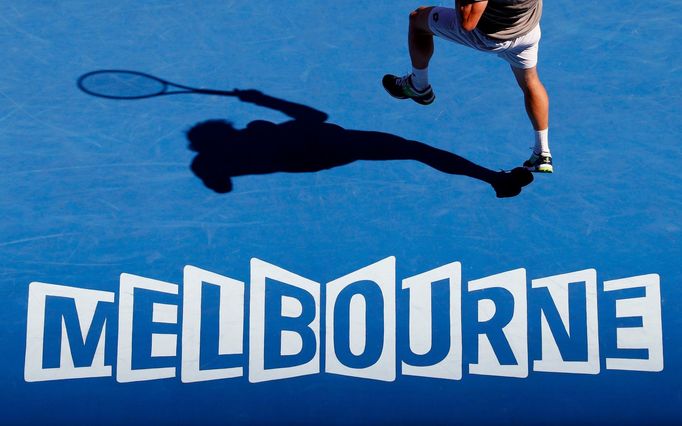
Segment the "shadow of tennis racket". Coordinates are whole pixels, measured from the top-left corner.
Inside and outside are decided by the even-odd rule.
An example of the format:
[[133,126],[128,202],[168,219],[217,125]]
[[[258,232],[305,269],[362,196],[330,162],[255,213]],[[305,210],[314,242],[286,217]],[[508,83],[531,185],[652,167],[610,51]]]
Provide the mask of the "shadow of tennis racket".
[[144,99],[158,96],[180,94],[204,94],[226,96],[237,96],[239,91],[229,91],[195,88],[171,82],[142,72],[123,70],[100,70],[87,73],[78,78],[77,83],[79,89],[88,94],[93,96],[110,99],[129,100]]
[[190,149],[198,153],[190,168],[210,188],[219,193],[231,192],[232,178],[237,176],[286,172],[314,172],[344,165],[360,160],[415,160],[447,174],[468,176],[486,182],[492,186],[498,198],[513,197],[534,180],[532,174],[521,167],[508,171],[494,172],[450,152],[441,150],[423,143],[382,132],[345,129],[335,124],[326,122],[328,115],[311,107],[266,95],[256,90],[237,90],[227,91],[197,88],[178,84],[141,72],[122,70],[99,70],[84,74],[76,81],[80,90],[93,96],[110,99],[133,100],[173,94],[204,94],[237,97],[241,101],[282,112],[292,119],[280,124],[255,119],[243,129],[235,129],[230,122],[211,120],[195,125],[188,133]]

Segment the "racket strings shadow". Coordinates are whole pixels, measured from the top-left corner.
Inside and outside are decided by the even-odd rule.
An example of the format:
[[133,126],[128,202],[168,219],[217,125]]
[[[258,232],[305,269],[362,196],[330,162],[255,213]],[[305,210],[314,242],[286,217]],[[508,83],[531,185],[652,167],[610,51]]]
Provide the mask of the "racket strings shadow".
[[254,90],[235,90],[235,95],[242,101],[280,111],[289,116],[292,120],[277,124],[262,120],[251,121],[244,129],[237,129],[230,122],[223,120],[209,120],[197,124],[188,131],[189,148],[197,153],[190,168],[203,182],[205,186],[219,193],[227,193],[233,189],[233,177],[281,172],[300,173],[322,171],[361,160],[371,161],[410,160],[417,161],[446,174],[467,176],[490,184],[499,198],[517,196],[522,188],[533,180],[531,173],[520,167],[509,172],[497,172],[487,169],[451,152],[445,151],[417,141],[407,139],[388,133],[372,131],[350,130],[332,123],[327,123],[327,114],[307,106],[268,96]]
[[80,90],[89,95],[108,99],[121,100],[134,100],[145,99],[159,96],[181,94],[205,94],[227,96],[235,96],[234,91],[226,91],[200,88],[196,88],[171,82],[149,74],[130,70],[98,70],[84,74],[77,79],[77,86]]

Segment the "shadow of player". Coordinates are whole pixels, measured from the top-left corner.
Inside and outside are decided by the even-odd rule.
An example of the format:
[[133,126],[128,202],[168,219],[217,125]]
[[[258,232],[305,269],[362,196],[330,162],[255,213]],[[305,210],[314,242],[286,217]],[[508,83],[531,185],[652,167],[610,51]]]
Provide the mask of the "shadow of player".
[[188,132],[189,148],[198,153],[191,163],[191,169],[203,182],[205,186],[219,193],[226,193],[232,191],[232,178],[237,176],[266,174],[278,172],[315,172],[348,164],[360,160],[414,160],[447,174],[468,176],[490,184],[498,197],[513,197],[520,193],[522,187],[532,182],[533,178],[530,172],[522,168],[515,169],[510,172],[496,172],[478,165],[455,154],[418,142],[387,133],[372,131],[349,130],[327,122],[327,114],[307,106],[272,97],[255,90],[235,90],[235,95],[242,101],[280,111],[293,119],[279,124],[261,120],[252,121],[243,129],[236,129],[230,122],[223,120],[210,120],[196,124]]

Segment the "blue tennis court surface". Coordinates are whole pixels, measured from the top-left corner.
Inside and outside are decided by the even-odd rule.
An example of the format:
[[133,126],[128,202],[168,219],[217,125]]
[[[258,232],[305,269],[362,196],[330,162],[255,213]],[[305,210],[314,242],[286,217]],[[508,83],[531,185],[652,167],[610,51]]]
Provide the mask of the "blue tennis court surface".
[[[438,98],[430,107],[390,98],[380,85],[382,74],[408,72],[407,14],[419,4],[408,1],[119,1],[3,2],[0,6],[0,50],[5,53],[0,81],[0,293],[1,301],[0,424],[210,424],[221,423],[396,424],[670,424],[682,422],[681,358],[682,160],[682,62],[680,55],[682,4],[678,1],[544,2],[539,72],[551,98],[550,139],[556,173],[539,176],[516,197],[500,199],[481,174],[519,166],[530,154],[534,134],[523,109],[523,97],[506,62],[438,39],[429,77]],[[78,88],[77,79],[88,72],[114,69],[140,72],[193,88],[256,90],[240,97],[191,93],[124,101],[93,96]],[[190,149],[190,129],[202,144],[220,144],[219,150]]]

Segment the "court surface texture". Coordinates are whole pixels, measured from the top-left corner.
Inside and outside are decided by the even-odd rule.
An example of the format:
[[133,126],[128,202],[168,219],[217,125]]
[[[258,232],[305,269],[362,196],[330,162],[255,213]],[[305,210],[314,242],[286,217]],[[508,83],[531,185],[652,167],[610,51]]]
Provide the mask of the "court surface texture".
[[[432,166],[453,152],[456,171],[513,169],[529,157],[534,138],[510,67],[499,58],[437,39],[429,76],[437,98],[430,107],[393,99],[380,86],[384,73],[404,74],[410,67],[406,44],[408,13],[420,4],[407,1],[130,1],[14,1],[0,3],[0,49],[4,54],[0,83],[0,343],[0,424],[292,424],[661,424],[682,422],[682,320],[682,192],[681,3],[677,1],[544,2],[539,72],[551,98],[550,139],[555,173],[539,176],[516,197],[497,198],[492,186],[475,176],[443,173]],[[397,347],[391,356],[392,381],[329,373],[327,283],[377,263],[395,275]],[[319,283],[318,373],[278,380],[250,381],[254,300],[252,276],[264,263]],[[243,373],[240,377],[184,383],[181,378],[183,343],[183,268],[188,265],[245,283]],[[455,262],[461,264],[461,377],[456,381],[405,374],[409,311],[402,280]],[[583,311],[570,311],[600,344],[589,375],[534,370],[548,336],[559,336],[556,314],[548,334],[537,306],[544,300],[531,281],[579,271],[596,274],[595,289],[582,282],[570,302],[583,301]],[[527,310],[513,317],[528,323],[526,335],[495,335],[528,348],[528,360],[511,355],[495,339],[492,353],[480,331],[488,304],[477,299],[469,282],[521,269]],[[176,294],[140,290],[133,309],[150,320],[132,335],[133,352],[170,340],[149,342],[155,326],[176,340],[177,352],[154,352],[132,369],[176,369],[169,379],[119,381],[123,299],[121,273],[168,283]],[[240,97],[193,93],[124,100],[92,96],[76,84],[82,75],[99,70],[132,70],[195,88],[254,90]],[[354,299],[352,313],[365,311],[347,356],[362,364],[370,351],[389,347],[368,347],[391,326],[381,312],[395,308]],[[111,313],[98,333],[88,333],[87,308],[53,294],[39,282],[112,294]],[[98,344],[106,345],[103,377],[31,380],[28,359],[38,355],[48,376],[76,358],[75,369],[99,363]],[[662,335],[662,371],[631,371],[607,367],[607,358],[651,359],[655,351],[635,344]],[[474,373],[478,350],[504,358],[503,367],[525,362],[527,373],[517,377]],[[660,278],[660,285],[614,297],[603,282],[642,276]],[[256,135],[215,151],[202,147],[248,126]],[[569,352],[582,343],[568,326],[560,346],[578,363],[588,359]],[[43,294],[51,308],[28,308],[30,284]],[[629,328],[646,332],[629,350],[618,335]],[[638,314],[644,305],[660,309],[658,329]],[[219,307],[206,295],[203,317],[217,321]],[[45,323],[29,334],[28,314],[43,318]],[[201,369],[231,365],[229,359],[217,357]],[[174,320],[164,321],[161,306],[175,306]],[[585,320],[597,305],[599,317],[587,328]],[[280,336],[309,332],[293,326]],[[435,298],[434,311],[446,301]]]

